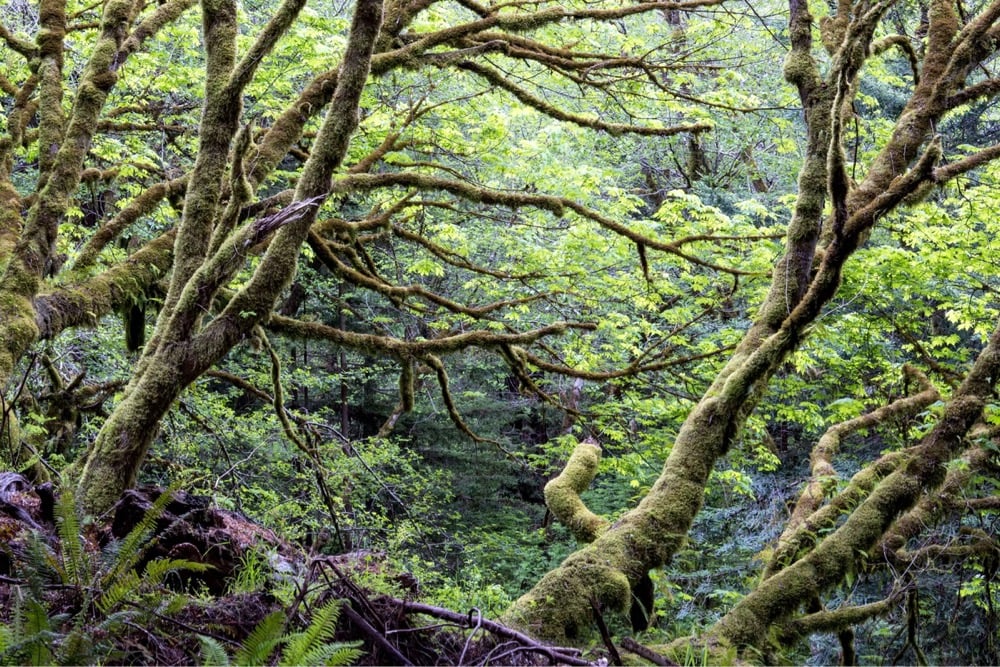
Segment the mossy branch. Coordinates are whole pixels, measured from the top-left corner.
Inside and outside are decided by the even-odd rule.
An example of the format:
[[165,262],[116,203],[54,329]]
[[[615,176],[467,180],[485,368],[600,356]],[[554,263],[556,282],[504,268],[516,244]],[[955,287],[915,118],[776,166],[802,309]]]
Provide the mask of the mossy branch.
[[[83,162],[96,128],[97,120],[107,95],[117,81],[117,72],[124,60],[119,58],[119,48],[125,38],[134,3],[129,0],[112,0],[105,5],[100,36],[82,73],[68,125],[58,133],[61,139],[52,160],[48,165],[48,172],[35,204],[29,211],[19,247],[20,270],[36,278],[40,278],[55,247],[58,226],[70,204],[69,198],[79,185]],[[25,283],[33,292],[38,286]],[[40,88],[40,95],[46,102],[47,96]]]
[[247,177],[246,160],[248,152],[252,144],[253,126],[252,122],[240,128],[234,141],[229,178],[229,199],[213,231],[209,253],[216,253],[221,245],[236,226],[241,218],[246,206],[250,203],[253,195],[253,188]]
[[26,61],[30,62],[38,57],[38,47],[30,41],[17,36],[13,33],[4,25],[0,22],[0,37],[10,49],[24,57]]
[[992,456],[989,450],[981,446],[974,446],[962,456],[963,465],[950,467],[943,483],[936,493],[924,496],[918,504],[895,521],[878,546],[872,552],[876,554],[892,554],[903,547],[907,541],[920,535],[930,527],[935,525],[950,512],[962,512],[977,499],[968,498],[966,490],[969,480],[980,474],[989,470],[992,465]]
[[601,447],[591,438],[578,443],[560,474],[545,485],[544,492],[546,505],[556,519],[566,526],[579,542],[590,543],[607,528],[609,522],[588,509],[579,495],[588,489],[596,475],[601,457]]
[[63,90],[63,43],[66,32],[65,0],[41,0],[39,7],[39,17],[40,27],[36,38],[39,59],[37,69],[40,81],[39,88],[39,153],[38,157],[39,175],[39,182],[44,184],[55,161],[56,155],[62,142],[65,121],[62,108]]
[[77,326],[93,325],[100,317],[112,313],[137,300],[168,273],[172,263],[174,234],[169,232],[147,244],[125,261],[111,266],[105,271],[78,282],[62,284],[50,292],[39,294],[34,300],[35,321],[41,338],[53,338],[64,330]]
[[869,50],[871,56],[877,56],[882,54],[891,48],[895,47],[900,49],[906,56],[909,62],[915,85],[919,85],[920,81],[920,66],[918,57],[908,36],[896,34],[888,36],[873,42]]
[[298,16],[301,10],[306,5],[306,0],[284,0],[258,35],[253,45],[234,67],[229,83],[231,89],[234,95],[242,92],[252,79],[260,63],[273,49],[279,39],[287,32]]
[[619,136],[625,134],[634,134],[642,136],[672,136],[683,133],[699,133],[711,130],[713,126],[709,123],[704,122],[664,127],[640,126],[604,122],[598,119],[568,112],[557,107],[532,94],[525,89],[512,83],[510,79],[494,69],[473,61],[465,60],[457,64],[459,68],[473,73],[490,83],[492,87],[506,90],[521,102],[554,119],[607,133],[613,136]]
[[[296,189],[294,206],[302,208],[302,214],[278,230],[250,280],[230,301],[220,315],[208,325],[196,343],[204,357],[213,361],[235,344],[250,325],[260,321],[270,312],[281,291],[292,278],[301,246],[315,220],[318,204],[328,196],[332,174],[341,164],[358,121],[358,105],[369,74],[372,50],[381,25],[382,7],[380,0],[361,0],[356,6],[346,50],[329,110],[315,142]],[[223,245],[219,252],[224,253],[227,246]]]
[[455,426],[474,442],[492,445],[500,451],[511,460],[519,462],[518,457],[512,452],[507,449],[498,441],[480,436],[474,432],[461,415],[458,410],[450,389],[450,381],[444,365],[439,358],[431,354],[421,355],[421,360],[434,371],[439,385],[441,396],[449,416]]
[[96,233],[91,236],[80,250],[71,268],[73,270],[82,270],[92,266],[108,243],[119,237],[121,233],[141,218],[152,213],[164,199],[180,194],[186,189],[188,177],[181,177],[170,181],[159,183],[148,188],[132,200],[108,222],[101,226]]
[[444,191],[472,202],[513,208],[532,207],[548,211],[559,217],[568,209],[606,229],[647,247],[679,257],[690,263],[733,275],[754,275],[754,273],[705,261],[681,249],[689,241],[685,239],[667,242],[642,234],[569,198],[523,192],[498,191],[461,181],[441,178],[413,172],[399,172],[376,174],[354,174],[345,176],[334,184],[334,192],[346,192],[354,190],[370,190],[395,185],[407,186],[423,190],[435,190]]
[[904,366],[904,374],[906,378],[917,382],[922,389],[920,393],[900,399],[871,412],[830,427],[814,447],[811,454],[811,477],[798,499],[764,573],[765,577],[771,576],[790,562],[792,558],[800,555],[810,542],[815,530],[815,521],[806,521],[814,515],[836,483],[838,476],[832,462],[839,449],[840,442],[847,436],[862,429],[872,428],[892,420],[913,415],[940,398],[939,393],[922,373],[910,366]]
[[290,336],[323,340],[368,354],[387,355],[401,360],[409,358],[421,358],[426,355],[441,355],[457,353],[470,348],[496,349],[502,346],[530,344],[544,337],[562,334],[571,327],[566,323],[557,323],[522,333],[501,333],[485,331],[472,331],[423,340],[407,340],[386,336],[347,331],[316,322],[307,322],[274,314],[270,317],[267,324],[268,329]]
[[848,606],[833,610],[825,610],[806,615],[784,624],[780,629],[782,640],[788,643],[812,634],[827,633],[836,633],[853,627],[874,618],[888,615],[898,608],[902,591],[894,591],[892,595],[882,600],[864,605]]
[[937,184],[943,184],[958,176],[986,165],[1000,157],[1000,143],[984,148],[962,158],[936,168],[932,173],[933,181]]
[[160,327],[167,324],[191,279],[202,265],[209,251],[211,239],[216,220],[224,175],[229,161],[229,145],[237,131],[238,120],[242,110],[242,99],[231,83],[236,58],[236,8],[234,0],[202,0],[204,38],[206,43],[205,94],[201,117],[198,152],[186,193],[181,220],[177,228],[174,266],[169,287],[152,343],[154,349],[161,337],[166,334]]
[[920,444],[906,453],[905,462],[877,486],[834,532],[824,538],[813,551],[787,568],[765,580],[715,625],[711,633],[724,637],[736,646],[758,645],[764,639],[770,626],[819,593],[839,583],[855,564],[860,554],[865,554],[876,545],[896,518],[914,506],[927,491],[938,488],[945,478],[944,465],[964,447],[964,436],[980,417],[986,400],[991,396],[1000,370],[1000,328],[997,328],[977,358],[965,380],[948,403],[941,419]]
[[1000,545],[996,537],[981,531],[970,540],[966,537],[966,541],[962,543],[956,541],[946,544],[931,544],[912,550],[899,550],[893,554],[892,559],[895,566],[913,570],[926,568],[929,564],[965,563],[971,561],[1000,557]]
[[329,243],[323,239],[314,231],[310,231],[308,240],[311,248],[315,251],[318,258],[332,271],[351,283],[382,294],[398,305],[407,298],[416,297],[456,313],[464,314],[476,319],[486,318],[492,313],[513,306],[536,301],[541,297],[534,295],[480,305],[463,304],[433,292],[420,285],[393,285],[370,273],[356,268],[363,262],[350,246],[338,246],[338,250],[358,260],[353,267],[346,263],[332,251]]

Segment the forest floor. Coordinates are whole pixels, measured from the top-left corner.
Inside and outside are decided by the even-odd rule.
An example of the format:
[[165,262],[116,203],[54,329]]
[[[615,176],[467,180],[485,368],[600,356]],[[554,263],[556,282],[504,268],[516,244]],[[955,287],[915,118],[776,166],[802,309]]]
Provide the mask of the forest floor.
[[[280,661],[295,632],[318,630],[317,611],[338,600],[339,619],[323,640],[358,647],[362,654],[350,661],[355,664],[592,664],[602,657],[570,648],[550,647],[484,616],[476,609],[458,612],[420,602],[420,583],[407,573],[390,571],[383,555],[364,551],[329,556],[315,543],[308,548],[288,542],[237,513],[213,507],[209,498],[176,491],[157,503],[164,489],[148,487],[127,492],[107,516],[83,522],[60,503],[52,485],[35,486],[16,473],[0,474],[0,665],[88,661],[122,664],[201,664],[225,662],[249,644],[259,643],[268,616],[280,612],[283,622],[271,631],[273,641],[259,665]],[[146,566],[173,561],[173,567]],[[166,576],[156,576],[159,569],[170,570]]]

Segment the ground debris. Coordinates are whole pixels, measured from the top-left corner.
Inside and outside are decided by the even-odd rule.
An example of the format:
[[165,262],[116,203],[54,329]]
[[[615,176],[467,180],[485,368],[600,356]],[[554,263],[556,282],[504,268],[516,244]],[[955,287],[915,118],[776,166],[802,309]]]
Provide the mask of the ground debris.
[[[109,634],[91,597],[95,580],[74,586],[55,577],[45,584],[39,600],[53,622],[51,646],[57,647],[81,626],[90,634],[88,641],[103,648],[103,661],[121,664],[200,665],[203,638],[209,638],[232,655],[269,614],[279,611],[287,617],[285,631],[291,633],[308,626],[316,609],[338,600],[340,613],[334,641],[362,643],[361,665],[481,665],[592,664],[576,649],[552,647],[485,617],[476,609],[458,612],[419,602],[420,584],[409,572],[394,572],[384,552],[360,551],[334,555],[310,553],[236,513],[215,508],[209,498],[174,490],[143,549],[135,570],[139,571],[155,559],[177,559],[210,565],[207,570],[165,580],[164,595],[187,595],[186,603],[171,611],[140,609],[139,602],[128,602],[143,622],[128,622]],[[34,487],[15,473],[0,473],[0,535],[0,623],[12,625],[17,602],[33,592],[20,564],[30,556],[26,541],[43,542],[55,557],[62,549],[52,512],[53,488]],[[120,542],[136,528],[165,490],[155,486],[126,491],[105,522],[82,525],[80,546],[93,555]],[[233,592],[233,585],[251,549],[272,554],[261,590]],[[298,594],[291,603],[274,595],[267,581],[292,581]],[[390,582],[400,598],[364,587],[374,577]]]

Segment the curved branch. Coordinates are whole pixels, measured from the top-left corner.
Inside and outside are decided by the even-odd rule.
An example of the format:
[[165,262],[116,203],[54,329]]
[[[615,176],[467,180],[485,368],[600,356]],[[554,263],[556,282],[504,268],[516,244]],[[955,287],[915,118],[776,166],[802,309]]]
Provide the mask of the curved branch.
[[71,268],[76,271],[92,266],[108,243],[115,239],[127,228],[141,218],[152,213],[162,200],[183,193],[189,179],[185,176],[170,181],[159,183],[145,190],[131,201],[109,221],[100,227],[96,233],[91,236],[80,250]]
[[307,322],[273,314],[268,321],[267,328],[287,335],[325,340],[348,348],[374,354],[386,354],[398,359],[421,358],[427,355],[453,354],[469,348],[499,348],[503,346],[530,344],[544,337],[562,334],[574,324],[558,323],[519,334],[507,334],[485,331],[471,331],[432,339],[411,341],[390,337],[346,331],[316,322]]
[[584,543],[592,542],[610,524],[607,520],[595,514],[586,507],[579,495],[589,487],[596,475],[601,457],[601,449],[597,442],[589,438],[578,443],[560,474],[544,486],[545,504],[559,522],[567,527],[577,540]]
[[463,61],[457,64],[459,68],[473,73],[487,81],[493,86],[508,91],[521,102],[554,119],[574,124],[579,126],[606,132],[611,135],[634,134],[644,136],[672,136],[683,133],[697,134],[711,130],[713,126],[709,123],[704,122],[661,128],[610,123],[578,114],[566,112],[548,103],[524,89],[512,83],[510,79],[493,69],[471,61]]
[[895,610],[902,596],[902,590],[896,590],[888,597],[882,600],[864,605],[848,606],[833,610],[826,610],[806,615],[788,622],[781,629],[784,641],[790,641],[813,634],[824,633],[836,633],[850,628],[873,618],[888,615]]
[[757,272],[746,271],[709,262],[683,251],[680,247],[686,240],[666,242],[644,235],[591,209],[568,198],[517,191],[500,191],[477,186],[469,183],[410,172],[346,175],[334,184],[334,192],[341,193],[353,190],[369,190],[392,185],[402,185],[429,190],[442,190],[472,202],[504,206],[512,208],[533,207],[548,211],[559,217],[568,209],[587,219],[636,243],[640,243],[648,248],[674,255],[694,264],[717,271],[735,275],[757,275]]
[[26,61],[30,62],[38,57],[38,48],[30,41],[17,36],[13,33],[4,25],[0,22],[0,37],[11,50],[23,56]]
[[811,456],[811,477],[799,497],[764,573],[765,578],[771,576],[784,567],[795,557],[800,556],[802,551],[815,536],[816,522],[811,520],[838,479],[838,475],[832,463],[843,438],[859,430],[873,427],[895,418],[912,416],[940,398],[937,390],[922,373],[910,366],[904,366],[904,376],[917,382],[923,389],[920,393],[900,399],[864,415],[837,424],[829,428],[813,449]]
[[62,285],[50,292],[38,295],[33,301],[36,325],[41,339],[51,339],[66,329],[77,326],[93,325],[99,318],[118,310],[126,304],[135,302],[168,273],[172,264],[174,236],[172,231],[153,240],[125,261],[110,267],[105,271],[81,282]]

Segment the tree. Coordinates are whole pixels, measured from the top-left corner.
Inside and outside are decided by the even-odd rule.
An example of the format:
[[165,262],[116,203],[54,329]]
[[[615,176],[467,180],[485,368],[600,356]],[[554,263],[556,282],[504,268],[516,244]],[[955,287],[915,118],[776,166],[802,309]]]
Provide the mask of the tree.
[[[906,36],[878,32],[893,3],[841,3],[819,26],[830,67],[823,76],[813,44],[814,20],[805,2],[789,3],[790,48],[784,75],[798,89],[806,117],[807,144],[784,256],[776,265],[767,299],[728,363],[684,422],[658,481],[641,503],[610,526],[591,532],[592,542],[550,573],[511,611],[548,637],[572,636],[592,613],[592,604],[623,611],[648,571],[666,563],[679,548],[701,503],[708,476],[718,458],[725,454],[768,383],[839,288],[845,264],[885,216],[961,174],[983,166],[998,154],[995,146],[976,147],[942,165],[944,138],[936,132],[948,114],[991,93],[993,78],[976,70],[993,57],[998,6],[990,5],[966,15],[950,3],[929,3],[924,41],[915,47]],[[1000,335],[993,333],[959,386],[954,390],[936,427],[902,453],[871,463],[847,488],[820,508],[814,488],[806,490],[761,584],[714,626],[704,641],[714,646],[764,647],[769,630],[805,606],[814,613],[801,623],[843,630],[880,607],[822,612],[820,595],[843,580],[863,555],[877,552],[887,539],[896,549],[938,501],[924,493],[947,482],[946,464],[964,452],[975,451],[983,442],[965,438],[992,396]],[[854,115],[860,75],[869,60],[896,46],[913,62],[913,90],[885,142],[878,146],[859,183],[853,183],[848,171],[845,127]],[[814,455],[814,484],[821,484],[837,433],[834,428]],[[595,455],[582,444],[566,473],[578,477],[582,458]],[[913,402],[925,406],[937,397],[931,391]],[[820,541],[813,530],[837,527]]]
[[[205,1],[200,6],[203,53],[170,41],[193,36],[194,2],[171,0],[158,5],[112,0],[99,8],[49,0],[2,29],[10,73],[4,75],[3,216],[0,225],[0,376],[13,401],[4,400],[4,439],[11,461],[37,461],[37,448],[17,430],[23,360],[40,342],[118,311],[126,318],[129,345],[141,345],[146,304],[159,303],[156,325],[118,402],[87,451],[69,468],[87,512],[102,513],[136,480],[161,421],[182,392],[243,341],[258,341],[279,366],[269,335],[319,340],[396,365],[399,403],[384,422],[384,433],[412,408],[424,377],[436,382],[451,421],[467,436],[488,446],[502,445],[476,434],[452,390],[445,356],[482,351],[500,359],[517,386],[555,404],[559,399],[542,380],[561,377],[599,383],[688,369],[709,359],[710,384],[669,446],[663,473],[638,505],[611,524],[587,511],[578,497],[592,480],[601,448],[583,441],[547,493],[550,507],[586,544],[515,604],[508,618],[547,638],[573,638],[603,610],[625,611],[656,569],[675,556],[699,510],[712,467],[729,451],[774,378],[839,292],[851,259],[887,221],[966,174],[983,172],[1000,152],[970,120],[998,89],[991,71],[1000,2],[967,8],[944,2],[840,2],[829,8],[797,1],[740,15],[724,0],[640,3],[623,7],[589,3],[523,5],[361,0],[347,18],[291,0],[276,8]],[[942,511],[922,497],[923,489],[961,483],[942,466],[964,452],[974,459],[980,441],[964,440],[991,396],[999,342],[994,334],[949,396],[941,420],[917,444],[876,461],[822,507],[815,499],[838,439],[853,429],[926,406],[938,396],[915,370],[921,393],[830,431],[817,450],[814,473],[760,585],[708,633],[708,644],[760,648],[770,629],[804,606],[813,612],[799,626],[843,628],[886,607],[824,613],[819,595],[842,581],[862,555],[909,536],[923,518]],[[738,121],[772,95],[779,120],[787,90],[754,68],[753,48],[767,56],[787,47],[784,74],[804,112],[802,159],[782,256],[772,259],[773,229],[759,202],[791,169],[781,164],[762,167],[762,142]],[[283,427],[312,467],[327,498],[316,430],[286,413],[278,380],[270,393]],[[889,62],[907,66],[884,87],[900,99],[897,118],[864,106],[868,73]],[[726,21],[780,35],[773,42],[750,41],[727,73],[727,47],[706,27]],[[78,412],[85,399],[117,389],[66,381],[53,369],[53,402]],[[337,305],[319,322],[295,316],[308,291]],[[336,286],[293,282],[301,257],[334,277]],[[759,80],[751,95],[733,93],[732,76]],[[727,194],[730,217],[697,198]],[[629,172],[593,166],[613,152],[618,167],[631,156]],[[567,388],[568,429],[580,411]],[[707,158],[713,135],[727,162]],[[820,541],[815,527],[840,524]],[[758,203],[738,216],[740,199]],[[941,376],[931,354],[919,359]]]

